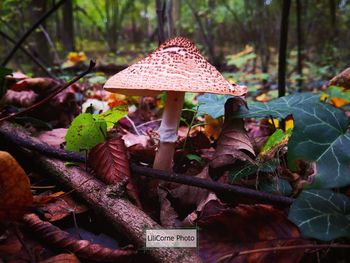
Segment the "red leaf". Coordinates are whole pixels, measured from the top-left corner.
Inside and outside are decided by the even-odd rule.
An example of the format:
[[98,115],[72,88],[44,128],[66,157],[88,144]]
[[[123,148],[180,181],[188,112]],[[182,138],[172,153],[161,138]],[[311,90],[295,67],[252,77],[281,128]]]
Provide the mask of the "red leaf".
[[130,169],[129,164],[126,147],[125,148],[124,141],[120,138],[114,138],[116,139],[109,140],[94,147],[91,151],[89,155],[89,163],[95,171],[97,175],[101,180],[107,184],[123,183],[126,179],[130,179],[127,185],[127,190],[129,195],[133,198],[138,206],[141,207],[141,203],[138,197],[136,187],[131,177]]

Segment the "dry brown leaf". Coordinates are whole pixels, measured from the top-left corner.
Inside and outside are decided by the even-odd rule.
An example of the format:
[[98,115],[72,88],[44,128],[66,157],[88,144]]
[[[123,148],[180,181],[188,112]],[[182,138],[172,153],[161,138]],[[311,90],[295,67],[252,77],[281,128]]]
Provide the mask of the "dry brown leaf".
[[0,222],[7,220],[15,220],[20,219],[27,209],[32,205],[33,199],[30,187],[30,182],[27,175],[22,168],[17,162],[9,153],[0,150],[0,187],[1,191],[0,200]]
[[49,78],[37,77],[39,78],[27,78],[19,81],[10,87],[10,89],[16,91],[31,90],[38,94],[40,94],[43,92],[47,92],[47,89],[54,87],[61,84],[59,82],[53,79]]
[[74,253],[78,256],[83,258],[92,259],[96,261],[113,262],[124,259],[130,257],[136,253],[136,251],[132,249],[111,249],[97,244],[93,244],[86,240],[80,240],[75,238],[68,233],[51,224],[51,223],[42,221],[37,215],[33,214],[27,214],[23,217],[25,222],[31,230],[35,232],[40,238],[44,240],[48,243],[57,247],[68,250]]
[[278,246],[295,245],[309,243],[301,239],[299,230],[295,225],[288,220],[285,214],[269,205],[240,205],[234,208],[227,208],[217,201],[210,201],[205,206],[197,222],[201,230],[201,237],[199,240],[199,252],[204,262],[237,262],[268,263],[272,262],[277,263],[292,263],[299,262],[304,255],[304,250],[298,250],[257,253],[240,256],[231,256],[241,251]]
[[230,118],[233,112],[237,111],[242,103],[240,98],[234,98],[227,101],[225,105],[225,119],[222,132],[221,133],[217,145],[216,151],[213,159],[210,163],[211,168],[217,168],[232,164],[238,159],[243,161],[252,160],[248,153],[252,156],[256,156],[250,139],[244,127],[244,123],[242,119],[234,119]]
[[[180,224],[179,213],[182,213],[181,217],[187,217],[189,213],[190,213],[198,208],[198,205],[205,200],[206,200],[210,192],[209,190],[197,187],[186,185],[182,185],[171,183],[165,183],[159,188],[158,193],[161,207],[160,212],[160,218],[162,225],[167,227],[176,226]],[[208,167],[206,166],[199,174],[195,175],[195,177],[208,180],[211,180],[208,173]],[[183,215],[184,211],[188,211],[188,214]],[[173,202],[169,201],[172,200]]]
[[80,263],[79,259],[73,254],[68,254],[64,253],[66,254],[60,254],[49,258],[41,261],[38,262],[40,263]]
[[19,91],[21,92],[11,90],[7,90],[4,96],[1,98],[0,105],[7,105],[12,104],[21,107],[27,107],[32,105],[37,100],[38,96],[35,92],[30,90],[28,91]]
[[65,128],[58,128],[48,131],[43,131],[39,133],[38,133],[36,137],[43,142],[44,142],[52,146],[60,148],[59,147],[65,142],[65,138],[67,131],[67,129]]
[[134,200],[139,207],[141,207],[141,203],[138,197],[138,194],[136,186],[132,180],[130,170],[126,147],[125,148],[124,141],[120,138],[116,138],[107,141],[96,146],[90,151],[89,158],[89,165],[93,168],[97,175],[101,180],[107,184],[115,184],[122,183],[126,180],[128,180],[127,189],[129,196],[134,199]]
[[86,205],[79,203],[68,195],[58,198],[57,197],[54,201],[38,207],[37,210],[42,214],[44,218],[51,222],[57,221],[62,219],[70,215],[74,212],[76,214],[85,213],[88,209]]
[[21,250],[22,249],[22,245],[17,236],[14,232],[13,230],[9,230],[7,231],[1,235],[0,248],[0,256],[5,254],[9,256],[10,255],[14,255],[18,254]]
[[336,76],[332,78],[329,82],[330,87],[331,85],[340,86],[346,89],[350,89],[350,67],[349,67]]
[[46,204],[57,199],[59,197],[66,193],[62,191],[60,191],[49,195],[34,195],[33,198],[33,203],[36,204]]

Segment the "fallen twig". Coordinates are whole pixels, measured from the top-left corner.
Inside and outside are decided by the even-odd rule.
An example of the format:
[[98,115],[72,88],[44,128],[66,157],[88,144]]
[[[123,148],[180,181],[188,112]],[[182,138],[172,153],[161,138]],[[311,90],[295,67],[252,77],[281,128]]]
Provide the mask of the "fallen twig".
[[[147,215],[127,200],[120,198],[118,193],[116,193],[115,186],[107,186],[95,178],[85,171],[77,167],[67,167],[61,160],[53,159],[38,155],[29,154],[24,157],[30,158],[34,168],[43,171],[59,182],[65,187],[75,189],[75,193],[79,195],[82,199],[90,205],[95,213],[105,218],[109,221],[111,226],[130,239],[132,243],[141,249],[145,246],[145,229],[158,229],[162,227],[154,221]],[[184,263],[191,262],[196,263],[200,261],[194,250],[182,249],[156,248],[145,251],[157,262],[173,262]],[[80,182],[86,182],[83,184]]]
[[[262,192],[238,186],[211,181],[194,177],[192,177],[174,173],[169,174],[169,173],[142,166],[131,164],[131,171],[135,174],[150,177],[182,184],[190,185],[211,190],[217,193],[223,193],[230,194],[234,196],[240,196],[249,198],[264,203],[286,206],[289,206],[294,200],[293,198]],[[0,125],[0,137],[3,137],[7,141],[17,145],[18,146],[27,148],[49,156],[65,160],[81,162],[85,162],[85,157],[79,154],[52,147],[36,139],[31,137],[26,133],[18,129],[9,123],[4,123]]]
[[2,63],[2,66],[5,66],[11,59],[15,53],[26,39],[38,26],[42,23],[53,13],[67,0],[62,0],[53,5],[53,7],[44,14],[27,30],[17,42],[15,45],[6,57]]
[[27,108],[23,110],[7,116],[0,119],[0,123],[11,118],[18,116],[31,111],[34,109],[39,107],[47,102],[58,94],[65,89],[76,82],[90,72],[91,72],[95,65],[95,63],[94,61],[90,61],[90,64],[88,69],[80,74],[69,82],[62,86],[58,86],[49,96],[43,99]]

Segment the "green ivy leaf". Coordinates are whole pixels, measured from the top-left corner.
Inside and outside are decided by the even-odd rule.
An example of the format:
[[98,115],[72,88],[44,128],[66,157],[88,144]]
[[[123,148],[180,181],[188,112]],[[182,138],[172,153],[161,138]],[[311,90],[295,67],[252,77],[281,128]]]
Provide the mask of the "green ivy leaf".
[[124,105],[116,107],[115,107],[103,113],[99,114],[93,115],[96,120],[102,120],[106,122],[107,124],[107,129],[111,129],[119,120],[128,114],[128,107]]
[[242,165],[244,166],[236,166],[231,169],[229,173],[230,184],[231,183],[233,183],[237,181],[242,178],[246,177],[254,173],[259,172],[264,172],[268,173],[269,172],[271,173],[275,171],[279,163],[278,159],[272,159],[263,163],[258,165],[259,164],[246,163]]
[[310,237],[325,241],[329,241],[341,237],[350,237],[350,201],[348,197],[342,194],[336,193],[329,190],[307,190],[302,192],[299,196],[293,203],[290,209],[288,218],[300,228],[303,236]]
[[340,110],[328,104],[322,103],[316,103],[312,104],[307,104],[300,106],[299,110],[293,112],[293,115],[295,124],[292,135],[288,143],[288,162],[291,169],[295,168],[293,163],[297,160],[316,161],[317,174],[312,187],[323,188],[328,188],[341,187],[350,184],[350,171],[349,167],[350,163],[350,133],[346,131],[349,123],[347,116]]
[[234,117],[255,118],[260,119],[272,116],[274,118],[283,119],[294,112],[299,110],[301,106],[315,103],[319,102],[320,94],[304,93],[297,93],[291,95],[279,98],[271,101],[267,103],[257,102],[252,102],[248,103],[248,109],[241,107],[240,111],[235,114]]
[[222,116],[224,116],[224,109],[225,103],[228,99],[233,97],[230,95],[220,95],[208,93],[205,94],[198,97],[198,106],[199,104],[198,110],[198,114],[196,115],[207,114],[214,118],[218,118]]
[[90,150],[92,148],[96,145],[104,141],[107,131],[107,126],[106,121],[102,120],[95,120],[92,114],[88,113],[82,113],[75,118],[72,123],[68,130],[65,138],[66,140],[66,149],[70,151],[79,152],[86,150]]
[[267,181],[263,181],[263,182],[259,184],[259,190],[270,193],[279,194],[281,194],[287,196],[291,195],[293,191],[293,189],[291,185],[287,180],[280,178],[279,178],[276,177],[271,180]]

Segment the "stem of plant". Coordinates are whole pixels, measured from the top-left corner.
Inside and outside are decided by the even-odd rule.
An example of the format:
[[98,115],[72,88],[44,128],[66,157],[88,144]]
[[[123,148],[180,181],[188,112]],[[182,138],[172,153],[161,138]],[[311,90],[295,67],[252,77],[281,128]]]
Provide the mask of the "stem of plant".
[[156,154],[153,166],[154,169],[162,170],[170,172],[172,171],[173,157],[175,150],[175,145],[177,138],[177,134],[181,112],[184,100],[184,92],[169,91],[167,94],[166,103],[163,114],[161,125],[159,129],[160,139],[160,143],[159,148]]

